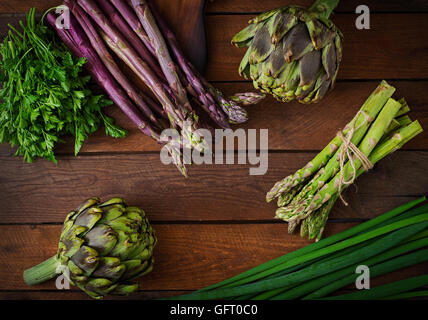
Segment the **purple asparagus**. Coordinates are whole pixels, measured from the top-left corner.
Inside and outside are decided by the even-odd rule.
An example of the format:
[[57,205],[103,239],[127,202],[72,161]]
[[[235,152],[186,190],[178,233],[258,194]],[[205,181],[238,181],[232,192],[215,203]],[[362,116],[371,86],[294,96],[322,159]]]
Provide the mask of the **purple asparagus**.
[[237,93],[230,97],[229,98],[229,99],[242,105],[245,106],[257,104],[263,100],[266,97],[265,94],[253,92],[247,92],[243,93]]
[[[175,38],[171,39],[167,37],[166,39],[172,50],[175,58],[180,66],[176,71],[179,76],[181,81],[186,88],[187,92],[198,99],[202,107],[219,126],[223,128],[231,128],[222,109],[217,104],[211,93],[206,90],[198,79],[187,65],[187,61],[181,51]],[[113,4],[127,22],[139,37],[147,41],[148,36],[144,29],[142,24],[134,11],[125,1],[119,0],[110,0]],[[164,32],[166,28],[159,24],[159,27],[164,34],[170,34],[173,36],[172,32]],[[153,12],[158,23],[161,19],[157,13]],[[148,19],[148,22],[153,22],[153,20]],[[163,38],[162,34],[159,36]],[[154,48],[151,49],[155,52]],[[151,23],[155,25],[157,23]]]
[[[160,27],[163,31],[168,42],[175,57],[175,58],[186,76],[189,83],[192,87],[196,93],[196,96],[199,100],[202,107],[219,126],[223,128],[231,128],[222,109],[219,108],[216,102],[211,93],[207,91],[199,79],[195,74],[191,68],[189,67],[189,63],[184,56],[174,35],[168,28],[166,28],[162,22],[159,22]],[[156,20],[160,21],[159,19]]]
[[120,33],[115,26],[111,24],[94,1],[90,0],[78,0],[77,2],[109,37],[113,43],[120,47],[123,53],[127,58],[132,66],[138,73],[138,74],[150,89],[151,89],[168,113],[169,118],[175,123],[179,123],[185,120],[185,118],[171,101],[169,96],[165,91],[159,78],[153,72],[145,62],[140,58],[136,52],[124,37]]
[[[146,46],[153,56],[157,56],[155,50],[148,36],[140,22],[139,19],[133,10],[125,1],[121,0],[112,0],[108,1],[111,2],[122,17],[124,21],[126,21],[129,26]],[[186,89],[192,96],[197,97],[197,95],[188,81],[179,68],[176,71],[182,84]],[[170,93],[170,96],[175,96]]]
[[96,3],[92,0],[77,0],[77,2],[91,17],[98,25],[103,32],[109,37],[111,41],[122,53],[126,60],[156,96],[161,103],[167,113],[172,125],[181,127],[182,136],[189,141],[196,148],[201,151],[205,150],[207,146],[205,144],[202,136],[195,131],[198,127],[196,115],[192,112],[190,112],[181,106],[173,103],[170,97],[163,86],[160,80],[140,57],[128,42],[121,34],[114,25],[111,24]]
[[[155,57],[153,49],[150,44],[150,50],[142,40],[138,37],[134,37],[134,32],[129,25],[123,18],[113,5],[111,4],[109,0],[98,0],[97,2],[100,7],[104,13],[113,23],[132,46],[139,55],[150,67],[154,72],[156,74],[164,80],[162,71]],[[147,35],[145,36],[148,39]]]
[[109,0],[115,6],[118,11],[126,21],[131,28],[137,35],[146,46],[153,56],[156,56],[155,50],[152,45],[148,36],[140,22],[137,16],[129,5],[125,1],[121,0]]
[[56,15],[51,11],[47,16],[47,20],[56,31],[59,36],[62,40],[76,56],[85,58],[88,62],[84,65],[93,77],[109,96],[112,101],[125,113],[142,132],[158,141],[160,140],[160,132],[152,127],[148,121],[142,115],[130,100],[124,91],[114,79],[90,44],[84,32],[79,25],[74,16],[70,15],[70,29],[56,28]]
[[191,63],[186,59],[184,54],[180,47],[174,33],[169,28],[167,24],[162,17],[157,11],[155,6],[150,0],[149,5],[155,17],[160,29],[165,36],[174,54],[174,55],[180,66],[195,90],[199,94],[199,98],[202,98],[201,103],[205,106],[204,97],[208,100],[209,106],[209,114],[214,118],[224,113],[228,116],[230,123],[242,123],[248,120],[247,112],[241,107],[234,102],[226,99],[220,91],[211,85],[199,74]]
[[[70,15],[70,29],[58,28],[56,26],[57,17],[53,12],[49,12],[46,18],[48,22],[71,52],[78,57],[84,57],[88,62],[84,65],[88,71],[109,96],[114,103],[118,106],[145,135],[149,136],[162,144],[166,142],[160,140],[160,132],[152,127],[129,99],[126,94],[112,76],[102,62],[97,54],[91,46],[87,37],[76,20],[74,16]],[[183,175],[187,177],[187,171],[181,160],[181,143],[172,144],[170,143],[167,148],[172,157],[174,163]]]
[[177,98],[179,104],[191,111],[192,109],[188,100],[186,91],[182,85],[179,77],[176,71],[177,68],[175,63],[171,57],[164,39],[149,9],[145,0],[131,0],[132,5],[155,50],[157,58],[169,85]]
[[104,64],[117,81],[127,93],[128,95],[145,115],[147,117],[152,121],[152,123],[161,128],[161,126],[157,118],[146,102],[142,92],[139,92],[123,73],[114,60],[92,23],[92,22],[82,8],[72,1],[64,0],[65,4],[68,5],[72,13],[86,34],[91,44]]

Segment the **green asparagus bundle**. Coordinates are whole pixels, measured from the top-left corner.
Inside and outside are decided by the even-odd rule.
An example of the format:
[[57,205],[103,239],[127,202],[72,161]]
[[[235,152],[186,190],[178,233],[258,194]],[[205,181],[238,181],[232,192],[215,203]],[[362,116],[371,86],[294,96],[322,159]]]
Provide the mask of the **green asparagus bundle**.
[[300,223],[300,236],[307,236],[311,239],[320,239],[329,214],[336,201],[340,198],[347,205],[341,194],[343,190],[353,183],[361,174],[370,169],[380,160],[400,148],[410,140],[423,131],[418,121],[412,121],[406,114],[410,109],[404,99],[397,101],[391,98],[396,89],[383,80],[370,96],[357,114],[311,162],[293,174],[276,183],[266,196],[267,203],[278,197],[278,208],[276,212],[276,217],[289,223],[289,230],[291,234]]

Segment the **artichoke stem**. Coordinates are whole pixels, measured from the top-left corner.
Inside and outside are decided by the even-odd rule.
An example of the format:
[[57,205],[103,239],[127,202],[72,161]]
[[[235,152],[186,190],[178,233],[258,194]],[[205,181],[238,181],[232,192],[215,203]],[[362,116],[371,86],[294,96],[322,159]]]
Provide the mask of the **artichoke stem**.
[[329,18],[329,17],[333,11],[337,6],[339,2],[339,0],[316,0],[315,2],[310,9],[310,11],[315,12],[319,14],[324,16],[325,18]]
[[51,279],[57,275],[57,270],[58,262],[56,256],[53,256],[45,261],[29,269],[25,270],[23,274],[24,280],[28,285],[35,285],[46,281]]

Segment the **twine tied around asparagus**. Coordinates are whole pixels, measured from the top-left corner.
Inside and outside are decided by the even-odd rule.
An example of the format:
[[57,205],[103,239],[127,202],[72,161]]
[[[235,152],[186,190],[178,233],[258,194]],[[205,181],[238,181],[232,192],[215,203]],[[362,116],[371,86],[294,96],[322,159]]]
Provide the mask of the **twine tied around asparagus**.
[[[339,161],[340,165],[340,171],[339,186],[338,193],[341,200],[346,207],[348,204],[344,198],[341,193],[344,185],[350,185],[354,183],[357,175],[357,171],[355,165],[354,156],[359,160],[360,160],[365,171],[367,171],[373,168],[373,165],[366,155],[356,146],[352,143],[352,139],[355,132],[356,131],[361,128],[364,124],[369,122],[370,118],[368,114],[361,110],[360,110],[354,119],[353,124],[349,129],[349,130],[345,136],[342,131],[338,131],[337,135],[343,142],[338,154]],[[353,172],[349,180],[346,180],[344,174],[344,168],[347,158],[353,170]],[[356,120],[361,113],[365,119],[357,128],[355,125]]]

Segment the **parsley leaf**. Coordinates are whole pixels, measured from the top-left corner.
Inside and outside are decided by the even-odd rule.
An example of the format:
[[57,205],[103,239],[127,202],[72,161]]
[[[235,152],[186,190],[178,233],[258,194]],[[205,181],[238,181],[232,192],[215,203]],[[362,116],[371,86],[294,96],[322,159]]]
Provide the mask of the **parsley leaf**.
[[122,138],[126,136],[126,131],[114,124],[114,120],[103,114],[102,108],[113,103],[101,95],[95,95],[87,87],[91,77],[84,73],[83,67],[86,62],[85,58],[77,58],[73,56],[65,45],[60,41],[52,30],[35,20],[35,9],[31,9],[27,16],[26,24],[20,23],[22,33],[10,25],[10,30],[0,47],[0,79],[1,83],[0,96],[0,142],[18,146],[15,156],[23,156],[25,161],[32,162],[38,158],[44,158],[56,162],[54,152],[55,144],[64,141],[60,138],[65,135],[73,135],[75,139],[75,154],[77,155],[88,136],[98,130],[100,126],[104,125],[106,134],[115,138]]

